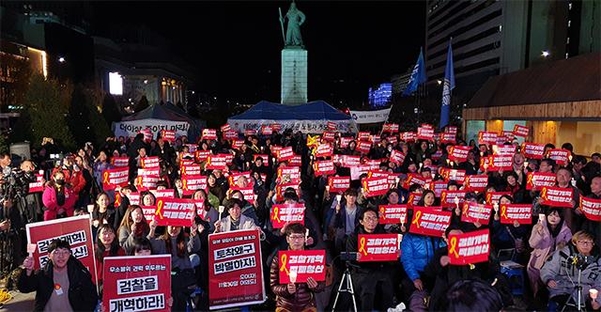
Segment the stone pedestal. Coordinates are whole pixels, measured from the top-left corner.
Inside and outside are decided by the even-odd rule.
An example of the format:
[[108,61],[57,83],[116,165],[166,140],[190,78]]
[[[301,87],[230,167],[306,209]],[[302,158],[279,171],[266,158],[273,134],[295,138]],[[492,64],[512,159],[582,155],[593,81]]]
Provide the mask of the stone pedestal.
[[307,95],[307,83],[308,61],[308,51],[304,49],[300,48],[286,48],[282,50],[281,57],[281,103],[290,105],[303,104],[308,102]]

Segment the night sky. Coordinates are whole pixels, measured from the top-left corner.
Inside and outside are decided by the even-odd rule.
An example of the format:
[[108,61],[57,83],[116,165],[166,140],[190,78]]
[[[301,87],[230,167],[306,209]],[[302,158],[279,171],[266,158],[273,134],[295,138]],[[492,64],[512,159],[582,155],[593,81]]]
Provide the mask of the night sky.
[[[129,22],[135,25],[144,25],[164,35],[174,42],[172,47],[196,68],[201,81],[196,90],[212,95],[252,104],[264,99],[279,102],[280,76],[280,53],[283,46],[282,33],[278,17],[278,6],[286,14],[291,1],[187,1],[183,2],[165,1],[135,1],[131,2],[93,2],[95,19],[92,21],[98,25],[109,22]],[[306,16],[306,23],[300,28],[309,58],[309,100],[323,99],[336,106],[356,106],[366,100],[369,86],[389,81],[391,75],[405,72],[416,61],[420,48],[424,43],[425,1],[308,1],[299,0],[296,5]]]

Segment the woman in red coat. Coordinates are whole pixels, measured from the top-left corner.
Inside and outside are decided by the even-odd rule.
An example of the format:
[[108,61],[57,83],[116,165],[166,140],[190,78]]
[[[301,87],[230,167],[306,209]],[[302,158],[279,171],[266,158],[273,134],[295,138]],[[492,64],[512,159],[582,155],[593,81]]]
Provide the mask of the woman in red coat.
[[54,173],[52,178],[45,187],[42,198],[44,206],[44,220],[51,220],[63,217],[73,216],[75,203],[77,199],[70,188],[65,182],[65,177],[62,171],[58,171]]

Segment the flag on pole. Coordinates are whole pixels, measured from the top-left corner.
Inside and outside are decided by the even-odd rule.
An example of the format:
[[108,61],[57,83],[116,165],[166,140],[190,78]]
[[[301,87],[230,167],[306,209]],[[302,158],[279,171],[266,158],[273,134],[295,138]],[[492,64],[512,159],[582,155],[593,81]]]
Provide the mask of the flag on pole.
[[441,129],[449,124],[450,115],[451,93],[455,86],[455,82],[453,64],[453,56],[452,51],[451,38],[449,42],[445,72],[445,77],[443,83],[442,101],[441,108],[440,121],[439,128]]
[[417,90],[419,85],[425,83],[427,79],[425,68],[425,64],[423,56],[422,48],[420,48],[420,53],[417,62],[414,67],[409,80],[407,86],[402,95],[402,96],[406,96],[410,95]]

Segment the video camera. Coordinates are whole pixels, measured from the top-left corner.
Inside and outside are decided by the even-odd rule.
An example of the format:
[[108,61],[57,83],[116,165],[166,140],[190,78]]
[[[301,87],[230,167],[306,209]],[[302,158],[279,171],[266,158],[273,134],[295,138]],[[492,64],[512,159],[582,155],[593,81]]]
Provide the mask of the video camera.
[[33,172],[27,172],[22,170],[18,168],[14,168],[6,167],[2,173],[2,178],[0,181],[0,200],[12,199],[19,198],[23,197],[27,195],[29,191],[29,183],[34,182],[36,178]]

